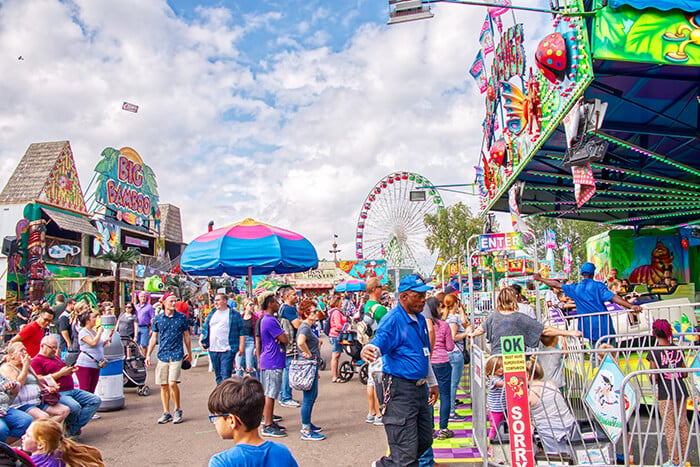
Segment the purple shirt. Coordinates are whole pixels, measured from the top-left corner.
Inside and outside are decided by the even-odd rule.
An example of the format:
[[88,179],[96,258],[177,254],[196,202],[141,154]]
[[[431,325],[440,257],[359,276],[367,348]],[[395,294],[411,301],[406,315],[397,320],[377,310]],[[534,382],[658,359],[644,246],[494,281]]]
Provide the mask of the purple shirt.
[[56,454],[52,453],[48,454],[44,453],[36,453],[31,455],[31,459],[36,467],[64,467],[66,465],[60,457],[60,454]]
[[153,307],[149,302],[144,304],[136,304],[135,307],[136,315],[139,326],[149,326],[155,314],[155,311]]
[[277,319],[270,315],[266,314],[261,318],[260,327],[261,348],[260,363],[260,370],[282,369],[286,367],[286,353],[278,342],[277,337],[284,333]]

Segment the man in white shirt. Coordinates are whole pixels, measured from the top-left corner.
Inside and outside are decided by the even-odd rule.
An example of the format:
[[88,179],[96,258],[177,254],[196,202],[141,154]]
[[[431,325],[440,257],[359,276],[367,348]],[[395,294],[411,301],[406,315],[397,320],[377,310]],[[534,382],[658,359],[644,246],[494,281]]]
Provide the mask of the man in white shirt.
[[241,315],[234,309],[228,307],[226,294],[220,293],[215,296],[214,301],[215,308],[209,313],[204,324],[200,341],[203,349],[208,349],[210,361],[214,370],[217,385],[232,375],[236,354],[244,354],[245,344],[245,338],[244,325]]

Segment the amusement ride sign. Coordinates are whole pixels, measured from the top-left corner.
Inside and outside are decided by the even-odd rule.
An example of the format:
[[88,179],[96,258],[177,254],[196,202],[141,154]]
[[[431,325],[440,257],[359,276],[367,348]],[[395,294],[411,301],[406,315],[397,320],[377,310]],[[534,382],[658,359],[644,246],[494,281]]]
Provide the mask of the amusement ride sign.
[[525,360],[525,351],[524,340],[522,336],[514,336],[510,337],[504,336],[501,340],[503,355],[503,365],[507,405],[508,409],[508,420],[512,465],[517,466],[535,466],[532,439],[532,433],[528,395],[527,374]]
[[496,251],[519,250],[523,248],[522,235],[518,232],[506,232],[508,233],[485,234],[479,236],[478,240],[479,248],[482,253],[487,252]]
[[108,147],[102,151],[102,158],[94,170],[99,174],[96,192],[97,201],[101,203],[119,220],[135,225],[148,225],[150,217],[158,218],[158,197],[157,186],[154,173],[143,161],[136,151],[127,147],[118,150]]

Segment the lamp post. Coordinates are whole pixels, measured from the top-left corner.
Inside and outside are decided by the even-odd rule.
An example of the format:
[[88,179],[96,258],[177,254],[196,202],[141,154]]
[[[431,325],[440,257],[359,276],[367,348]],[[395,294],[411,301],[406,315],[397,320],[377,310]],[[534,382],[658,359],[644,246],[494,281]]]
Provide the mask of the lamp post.
[[337,248],[338,246],[336,239],[338,238],[338,234],[334,234],[334,240],[332,244],[332,249],[328,252],[333,254],[334,258],[334,262],[338,263],[337,262],[337,253],[341,252],[341,250]]

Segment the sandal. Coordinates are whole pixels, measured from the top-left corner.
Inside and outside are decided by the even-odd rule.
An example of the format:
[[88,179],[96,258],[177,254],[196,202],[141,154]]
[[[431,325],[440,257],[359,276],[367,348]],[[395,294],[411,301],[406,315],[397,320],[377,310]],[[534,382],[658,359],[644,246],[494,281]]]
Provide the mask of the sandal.
[[332,383],[338,383],[343,382],[339,379],[341,378],[333,378],[332,381]]
[[451,438],[454,436],[454,432],[448,429],[444,429],[446,430],[438,430],[435,435],[435,439],[442,440],[446,439]]

